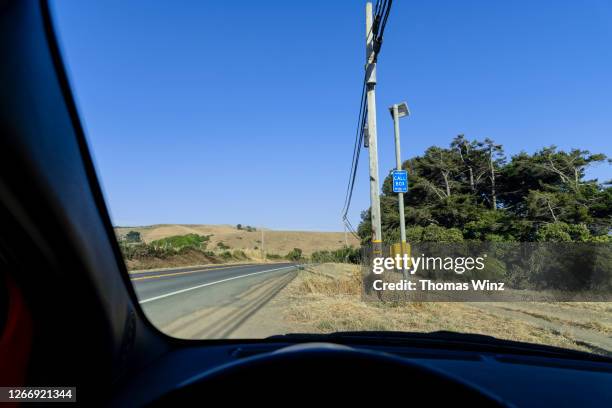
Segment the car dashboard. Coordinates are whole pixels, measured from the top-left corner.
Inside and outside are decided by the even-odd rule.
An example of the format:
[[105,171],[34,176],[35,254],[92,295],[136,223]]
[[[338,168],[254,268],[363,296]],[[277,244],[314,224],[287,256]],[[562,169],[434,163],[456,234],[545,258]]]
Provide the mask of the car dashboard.
[[[145,371],[131,377],[130,381],[123,384],[112,404],[120,406],[148,405],[170,393],[175,393],[211,372],[251,359],[266,357],[290,348],[328,348],[332,350],[338,347],[349,350],[372,352],[446,373],[496,397],[502,406],[609,406],[612,402],[612,364],[604,361],[588,361],[569,358],[555,358],[521,354],[486,352],[470,350],[448,350],[407,346],[394,346],[363,344],[305,343],[267,341],[263,342],[233,342],[229,344],[212,344],[180,349],[163,357]],[[387,392],[398,398],[407,393],[413,396],[420,390],[412,388],[410,378],[405,379],[405,389],[389,389],[386,385],[385,373],[374,370],[363,378],[363,383],[371,385],[374,393]],[[286,372],[287,377],[296,373]],[[313,387],[311,383],[303,387]],[[425,401],[428,396],[421,395]]]

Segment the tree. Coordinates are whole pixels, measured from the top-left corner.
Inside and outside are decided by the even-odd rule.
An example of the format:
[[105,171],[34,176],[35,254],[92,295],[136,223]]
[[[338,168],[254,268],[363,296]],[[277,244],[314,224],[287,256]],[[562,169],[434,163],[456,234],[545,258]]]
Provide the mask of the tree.
[[451,148],[457,152],[464,169],[460,174],[463,175],[467,171],[467,180],[466,182],[469,186],[469,192],[476,193],[477,187],[481,182],[483,177],[486,173],[486,157],[478,145],[478,141],[470,141],[465,138],[464,134],[460,134],[451,141]]
[[538,154],[544,159],[539,165],[545,170],[558,176],[561,183],[579,194],[581,184],[585,174],[585,168],[594,163],[606,161],[606,156],[603,154],[591,154],[588,150],[572,149],[569,153],[562,151],[557,151],[555,145],[541,150]]
[[490,201],[492,210],[497,210],[497,200],[496,185],[497,169],[503,165],[505,159],[502,145],[494,143],[495,142],[487,137],[484,142],[477,144],[485,150],[487,157],[490,185]]
[[420,168],[419,181],[423,184],[426,189],[430,189],[440,200],[450,197],[453,193],[454,188],[456,184],[454,178],[459,172],[459,159],[457,154],[453,150],[436,147],[431,147],[426,150],[424,157],[419,162]]
[[[595,180],[585,180],[586,169],[592,164],[605,161],[605,155],[576,149],[566,152],[553,146],[541,149],[533,154],[522,152],[506,160],[502,146],[488,138],[483,141],[471,140],[460,134],[451,141],[450,148],[432,146],[421,155],[406,160],[401,167],[409,171],[409,191],[405,195],[405,211],[408,237],[411,242],[433,239],[462,239],[493,241],[530,241],[546,239],[559,240],[567,232],[571,241],[584,240],[584,230],[589,232],[591,241],[607,242],[612,226],[612,187],[609,182],[600,184]],[[382,183],[381,208],[381,221],[383,240],[387,243],[399,242],[398,196],[392,190],[392,177],[390,172]],[[358,231],[363,244],[369,244],[371,238],[370,209],[363,211]],[[571,233],[560,227],[560,222],[579,229]],[[546,227],[555,223],[557,227]]]
[[132,243],[142,242],[141,241],[141,236],[140,232],[136,231],[130,231],[126,234],[125,239],[126,241]]
[[546,170],[541,166],[542,158],[537,155],[530,155],[525,152],[521,152],[511,158],[511,161],[498,171],[499,177],[499,197],[503,204],[503,207],[520,216],[527,216],[527,211],[525,199],[531,191],[553,191],[556,189],[557,177]]
[[558,193],[548,192],[544,192],[535,190],[530,192],[526,199],[530,214],[530,218],[543,220],[554,223],[558,222],[563,210],[562,205],[562,198]]
[[463,237],[462,232],[456,228],[446,228],[431,224],[423,229],[423,234],[421,240],[425,242],[463,242]]
[[302,250],[299,248],[295,248],[287,254],[286,258],[293,261],[299,261],[302,257]]
[[238,230],[242,230],[242,225],[241,224],[237,224],[236,227]]
[[587,242],[591,240],[591,236],[585,225],[571,225],[561,222],[556,222],[554,223],[547,224],[540,228],[536,234],[536,240],[543,242]]

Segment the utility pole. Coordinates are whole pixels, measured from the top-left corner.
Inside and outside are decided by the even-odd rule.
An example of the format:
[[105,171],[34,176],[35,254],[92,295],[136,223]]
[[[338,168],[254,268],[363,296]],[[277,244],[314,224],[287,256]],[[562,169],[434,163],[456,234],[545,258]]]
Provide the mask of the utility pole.
[[344,228],[344,237],[345,247],[348,247],[347,229],[346,224],[345,223]]
[[371,207],[371,219],[373,254],[375,257],[382,255],[381,213],[380,208],[379,185],[379,173],[378,164],[377,141],[376,108],[375,90],[376,82],[376,53],[374,50],[374,33],[372,29],[373,19],[371,2],[366,2],[366,67],[367,113],[368,138],[369,160],[370,191]]
[[264,247],[265,243],[265,240],[264,231],[263,227],[260,227],[261,231],[261,252],[262,262],[265,262],[266,260],[266,255]]
[[[400,134],[399,121],[400,117],[409,115],[409,111],[406,104],[402,103],[401,105],[395,104],[390,108],[394,123],[395,148],[396,162],[396,170],[402,170],[401,154],[400,149]],[[405,224],[404,201],[404,193],[399,191],[398,196],[400,223],[400,234],[401,242],[400,244],[402,256],[406,253],[406,231]],[[403,271],[404,278],[408,278],[405,263],[403,263],[402,271]],[[400,116],[400,105],[402,109],[402,113]]]

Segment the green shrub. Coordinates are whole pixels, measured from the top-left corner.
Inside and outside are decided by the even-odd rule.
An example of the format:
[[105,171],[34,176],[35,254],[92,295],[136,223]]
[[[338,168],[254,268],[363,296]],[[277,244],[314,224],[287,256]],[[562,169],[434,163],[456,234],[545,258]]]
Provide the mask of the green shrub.
[[138,242],[142,242],[141,236],[140,232],[134,231],[129,231],[125,236],[125,241],[132,243]]
[[223,242],[221,241],[217,243],[217,247],[222,250],[226,250],[230,249],[230,246],[227,245]]
[[536,234],[536,240],[540,242],[584,242],[593,241],[589,229],[583,224],[568,224],[564,222],[547,223],[539,228]]
[[455,228],[447,228],[433,224],[431,224],[423,229],[422,241],[427,242],[463,242],[463,234],[459,229]]
[[196,234],[188,234],[186,235],[180,235],[168,237],[157,240],[151,242],[150,245],[151,246],[159,248],[179,250],[188,247],[200,249],[205,249],[208,241],[210,240],[210,235],[203,236]]
[[299,248],[295,248],[287,254],[286,257],[289,260],[295,261],[299,261],[302,257],[302,250]]
[[311,258],[313,262],[320,263],[330,262],[339,263],[348,263],[359,264],[361,261],[361,254],[360,249],[351,247],[344,246],[346,247],[331,251],[327,250],[313,252]]
[[266,253],[266,258],[270,259],[279,260],[277,259],[282,259],[282,256],[277,254],[269,253],[267,255]]

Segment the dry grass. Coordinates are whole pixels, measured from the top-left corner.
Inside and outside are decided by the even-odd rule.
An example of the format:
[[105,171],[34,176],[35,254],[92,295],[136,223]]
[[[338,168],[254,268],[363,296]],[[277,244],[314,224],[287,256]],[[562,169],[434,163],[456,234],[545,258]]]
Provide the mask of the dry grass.
[[[119,227],[115,229],[117,234],[125,234],[129,231],[139,231],[145,243],[155,240],[176,235],[183,235],[193,233],[201,235],[212,235],[208,248],[214,249],[218,243],[222,242],[234,249],[238,249],[252,252],[253,257],[259,257],[260,251],[254,248],[261,248],[261,234],[259,230],[251,232],[236,229],[235,226],[225,225],[189,225],[166,224],[138,227]],[[331,250],[341,248],[344,244],[344,233],[340,232],[283,231],[269,230],[265,229],[265,246],[267,252],[280,255],[285,255],[294,248],[301,248],[304,254],[309,255],[316,250]],[[349,239],[349,245],[358,246],[357,240],[352,235]]]
[[370,330],[432,332],[442,330],[490,335],[498,338],[551,345],[587,351],[591,350],[562,330],[550,330],[519,320],[484,311],[459,302],[444,303],[440,302],[405,303],[389,302],[364,302],[361,297],[362,285],[360,270],[357,266],[334,264],[325,264],[305,269],[286,289],[290,307],[286,310],[286,318],[294,324],[296,331],[311,332],[355,331]]
[[564,309],[585,310],[596,312],[602,312],[612,314],[612,302],[554,302],[553,305]]
[[181,267],[187,266],[204,265],[214,263],[219,263],[219,260],[214,257],[209,256],[197,250],[190,250],[163,258],[149,257],[141,259],[126,259],[125,261],[127,269],[131,271],[136,270]]
[[[526,307],[506,306],[501,307],[507,310],[513,311],[517,310],[524,314],[548,321],[553,323],[557,323],[561,325],[572,326],[594,331],[604,335],[608,335],[612,334],[612,324],[609,323],[609,318],[593,314],[590,309],[585,309],[586,312],[581,313],[579,318],[573,318],[569,315],[560,316],[553,312],[548,312],[548,313],[537,308],[543,306],[549,306],[535,301],[534,303],[527,303]],[[560,302],[556,302],[555,307],[562,307]],[[603,303],[601,302],[593,303],[599,305]],[[600,320],[593,320],[599,316]]]

